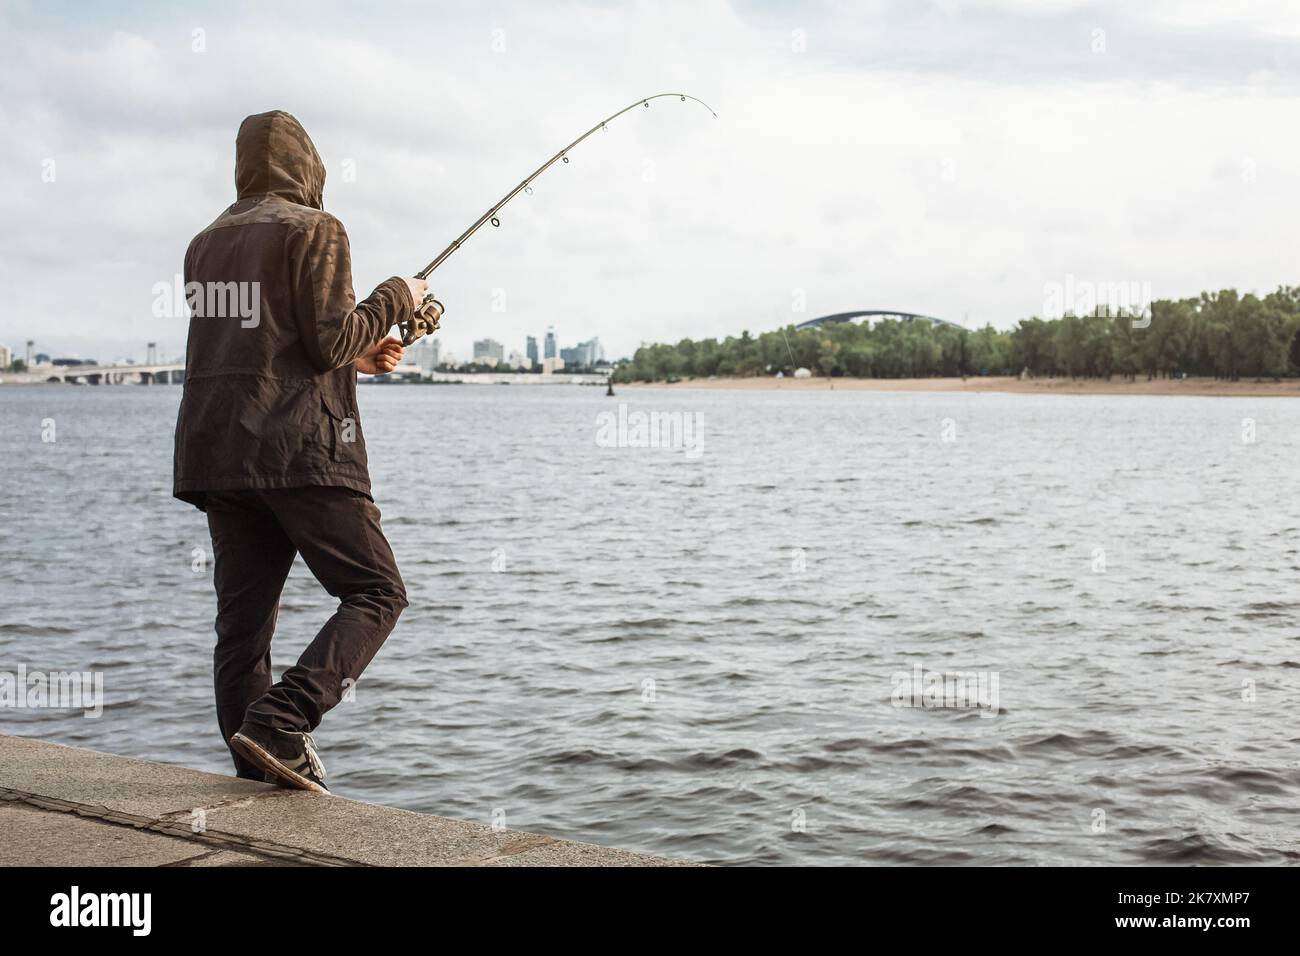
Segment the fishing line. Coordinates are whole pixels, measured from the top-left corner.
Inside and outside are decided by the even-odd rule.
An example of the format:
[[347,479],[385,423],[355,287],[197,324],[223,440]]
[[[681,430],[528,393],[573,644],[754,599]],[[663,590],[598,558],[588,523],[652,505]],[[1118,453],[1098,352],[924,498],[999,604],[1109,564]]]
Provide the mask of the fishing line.
[[[569,152],[599,130],[606,130],[608,123],[639,106],[649,109],[651,101],[665,97],[678,97],[683,104],[688,100],[698,103],[705,108],[717,119],[717,114],[702,100],[685,93],[660,93],[640,99],[602,120],[552,156],[491,207],[423,269],[416,273],[417,278],[425,279],[484,225],[490,222],[494,228],[501,225],[499,214],[503,207],[522,191],[531,196],[533,182],[556,162],[570,163]],[[444,310],[443,306],[430,291],[417,308],[411,321],[399,324],[403,345],[409,345],[417,339],[436,330]]]
[[780,330],[786,345],[791,360],[792,376],[797,366],[788,339],[784,330],[784,326],[780,326]]

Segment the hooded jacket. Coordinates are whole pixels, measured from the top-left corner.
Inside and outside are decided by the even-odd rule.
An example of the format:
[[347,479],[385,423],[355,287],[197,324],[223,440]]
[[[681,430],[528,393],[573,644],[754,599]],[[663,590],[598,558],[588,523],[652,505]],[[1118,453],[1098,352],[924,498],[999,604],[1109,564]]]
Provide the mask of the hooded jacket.
[[175,436],[174,495],[203,509],[206,491],[336,485],[371,494],[366,452],[357,409],[355,361],[397,322],[411,319],[414,303],[403,279],[393,276],[358,305],[353,291],[348,240],[342,224],[321,208],[325,169],[310,138],[295,118],[281,110],[246,117],[235,141],[237,201],[193,239],[184,258],[185,289],[190,311],[184,389]]

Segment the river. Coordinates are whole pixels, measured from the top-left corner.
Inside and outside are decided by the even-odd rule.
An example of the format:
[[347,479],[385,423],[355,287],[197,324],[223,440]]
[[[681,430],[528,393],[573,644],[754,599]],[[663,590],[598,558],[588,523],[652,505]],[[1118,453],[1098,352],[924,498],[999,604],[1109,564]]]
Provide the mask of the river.
[[[591,387],[369,386],[359,390],[377,497],[412,603],[362,681],[315,733],[334,791],[344,796],[633,849],[728,864],[1296,863],[1300,669],[1298,565],[1300,400],[861,392],[605,391]],[[210,678],[214,601],[205,517],[170,497],[171,443],[180,387],[0,387],[0,670],[102,672],[106,707],[98,719],[60,709],[0,708],[0,730],[229,773],[215,721]],[[299,561],[284,594],[274,653],[277,670],[291,662],[333,607]],[[644,412],[675,427],[668,447],[647,447]]]

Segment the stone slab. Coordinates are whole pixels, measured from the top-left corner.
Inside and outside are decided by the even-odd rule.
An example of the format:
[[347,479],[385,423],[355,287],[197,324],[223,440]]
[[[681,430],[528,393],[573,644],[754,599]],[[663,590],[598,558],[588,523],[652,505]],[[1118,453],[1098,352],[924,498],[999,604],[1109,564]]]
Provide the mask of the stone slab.
[[13,858],[50,865],[96,865],[102,859],[125,865],[185,865],[208,866],[273,864],[391,866],[635,866],[690,865],[679,861],[511,830],[324,795],[283,789],[266,784],[19,737],[0,734],[0,835],[12,833]]
[[204,846],[173,837],[67,813],[48,811],[10,801],[0,804],[0,866],[172,866],[204,855],[208,852]]

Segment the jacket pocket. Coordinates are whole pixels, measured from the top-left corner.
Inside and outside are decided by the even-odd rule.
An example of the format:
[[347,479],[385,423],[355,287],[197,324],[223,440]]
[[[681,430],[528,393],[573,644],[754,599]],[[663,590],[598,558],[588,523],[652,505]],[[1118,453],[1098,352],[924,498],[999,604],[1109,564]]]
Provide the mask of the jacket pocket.
[[362,458],[362,442],[359,422],[355,413],[349,413],[337,397],[321,393],[321,402],[329,432],[328,441],[330,457],[333,462],[357,464]]

